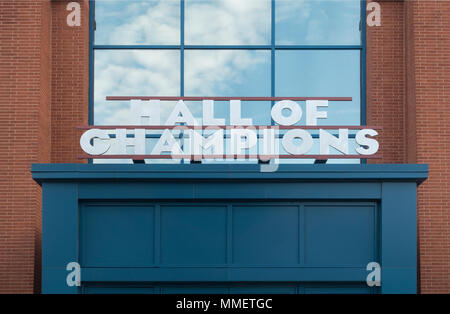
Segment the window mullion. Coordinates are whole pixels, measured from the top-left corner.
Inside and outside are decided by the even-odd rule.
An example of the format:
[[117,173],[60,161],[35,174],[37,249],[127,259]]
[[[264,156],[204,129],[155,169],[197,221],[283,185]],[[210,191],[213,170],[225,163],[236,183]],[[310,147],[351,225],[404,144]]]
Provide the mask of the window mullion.
[[185,24],[185,5],[184,0],[180,0],[180,96],[184,96],[184,50],[185,38],[184,40],[185,34],[184,30]]
[[[271,0],[271,97],[275,97],[275,0]],[[274,125],[274,121],[271,117],[271,125]],[[272,100],[271,105],[272,108],[274,104]]]

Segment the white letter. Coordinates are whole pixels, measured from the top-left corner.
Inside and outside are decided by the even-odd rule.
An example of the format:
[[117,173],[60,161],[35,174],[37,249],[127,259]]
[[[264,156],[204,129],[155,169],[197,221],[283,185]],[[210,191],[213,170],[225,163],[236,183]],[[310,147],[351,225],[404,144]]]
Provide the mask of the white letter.
[[368,135],[371,136],[375,136],[379,134],[374,130],[372,129],[363,129],[359,131],[358,131],[355,138],[357,143],[361,146],[368,146],[368,148],[360,147],[356,148],[356,150],[359,154],[364,155],[370,155],[374,154],[378,151],[379,145],[378,141],[374,139],[369,138],[365,137]]
[[71,262],[67,264],[66,269],[68,271],[72,271],[67,275],[66,279],[66,282],[69,287],[78,286],[82,285],[81,284],[81,269],[79,263],[75,262]]
[[329,154],[329,147],[331,146],[338,150],[339,151],[345,154],[348,154],[348,129],[339,129],[339,138],[338,138],[333,135],[322,129],[321,128],[319,132],[320,140],[320,154]]
[[212,100],[203,100],[203,125],[225,125],[225,119],[215,119],[214,116],[214,101]]
[[148,118],[148,125],[160,125],[160,100],[150,100],[149,102],[145,101],[137,100],[131,100],[131,105],[132,125],[146,125],[147,123],[142,123],[142,118]]
[[239,100],[231,100],[230,103],[230,124],[233,125],[253,125],[252,119],[251,118],[247,118],[245,119],[241,118],[241,101]]
[[153,149],[151,153],[153,155],[160,155],[164,152],[169,152],[173,155],[182,155],[183,153],[178,143],[175,139],[170,131],[166,129],[162,134],[157,143]]
[[203,149],[207,150],[208,149],[212,149],[212,155],[223,155],[224,151],[224,145],[223,141],[224,133],[222,129],[220,129],[210,135],[206,138],[197,132],[193,130],[189,130],[189,135],[191,151],[191,154],[194,155],[194,160],[201,160],[203,153]]
[[279,159],[276,158],[279,157],[279,148],[278,127],[275,127],[269,128],[263,128],[262,136],[259,141],[259,151],[258,156],[259,160],[265,162],[269,161],[269,163],[260,163],[260,172],[274,172],[278,169],[279,163]]
[[67,25],[71,27],[76,26],[80,26],[81,24],[80,11],[80,4],[76,2],[71,2],[67,4],[66,10],[68,11],[72,11],[73,12],[69,13],[66,20],[67,20]]
[[263,161],[267,161],[272,159],[275,157],[266,157],[266,155],[274,155],[278,156],[279,152],[279,147],[278,132],[274,132],[279,130],[278,129],[272,128],[265,128],[263,129],[262,130],[262,135],[260,139],[259,152],[259,160]]
[[116,129],[117,153],[118,154],[122,154],[127,155],[127,147],[134,147],[134,154],[139,155],[145,155],[145,129],[134,129],[134,138],[127,138],[127,129]]
[[[277,124],[282,125],[293,125],[301,120],[302,114],[302,110],[300,106],[296,102],[289,100],[284,100],[276,103],[271,110],[271,114],[272,118]],[[283,110],[287,108],[290,112],[290,116],[287,117],[283,115]]]
[[[282,139],[282,144],[284,148],[289,154],[296,155],[302,155],[307,153],[311,148],[313,144],[313,140],[310,133],[302,129],[293,129],[286,132]],[[297,138],[301,139],[302,141],[300,146],[295,145],[293,140]]]
[[178,123],[185,123],[188,125],[198,125],[198,121],[194,118],[192,114],[183,101],[184,100],[179,100],[170,115],[165,124],[166,125],[175,125]]
[[367,264],[366,269],[367,271],[371,271],[366,278],[366,282],[369,287],[377,286],[381,286],[381,266],[376,262],[371,262]]
[[367,25],[371,27],[372,26],[381,26],[381,9],[380,5],[376,2],[371,2],[367,4],[367,6],[366,10],[370,10],[373,12],[370,12],[367,16]]
[[[105,153],[110,149],[111,143],[109,142],[110,138],[108,133],[106,130],[94,129],[90,129],[83,133],[80,139],[80,145],[84,152],[91,155],[101,155]],[[94,139],[99,139],[97,141]],[[92,144],[90,143],[92,139]]]
[[317,107],[328,107],[328,100],[306,100],[306,125],[309,126],[316,126],[317,124],[317,119],[326,119],[327,117],[327,112],[325,111],[317,111]]
[[256,145],[257,143],[257,136],[255,131],[247,128],[248,129],[231,129],[231,154],[234,155],[240,155],[242,149],[247,149],[252,147]]

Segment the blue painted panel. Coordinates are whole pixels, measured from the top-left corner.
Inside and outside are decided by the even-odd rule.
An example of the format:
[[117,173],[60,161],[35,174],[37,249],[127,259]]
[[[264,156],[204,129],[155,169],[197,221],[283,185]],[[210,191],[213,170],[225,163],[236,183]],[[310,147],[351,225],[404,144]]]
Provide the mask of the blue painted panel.
[[256,284],[248,283],[237,283],[233,284],[221,283],[174,284],[170,285],[165,284],[149,285],[144,284],[140,285],[125,284],[121,285],[113,284],[105,284],[87,285],[82,288],[82,293],[89,294],[161,294],[256,294],[368,294],[377,293],[377,289],[366,286],[365,283],[305,283],[269,283]]
[[162,286],[161,289],[161,293],[166,294],[228,294],[228,289],[225,285],[221,286],[222,285],[199,284],[193,285],[184,285]]
[[235,264],[266,265],[274,264],[278,265],[283,264],[294,264],[298,263],[298,206],[292,206],[280,204],[266,206],[268,205],[262,205],[233,206],[233,257],[232,259]]
[[382,265],[381,272],[381,290],[383,294],[395,294],[399,293],[406,294],[417,294],[417,267],[396,267],[386,266],[386,267]]
[[294,294],[298,293],[298,284],[293,284],[295,283],[290,284],[288,283],[284,284],[270,283],[267,283],[258,285],[252,284],[243,284],[232,286],[229,289],[230,294]]
[[82,288],[82,293],[89,294],[154,294],[159,292],[158,288],[153,287],[137,286],[130,286],[124,285],[120,286],[89,286],[89,285]]
[[197,204],[193,205],[161,205],[161,250],[160,254],[161,264],[222,264],[226,263],[226,246],[227,242],[226,229],[226,219],[227,217],[226,206]]
[[245,165],[241,164],[219,165],[194,164],[174,165],[118,164],[32,164],[32,177],[39,183],[52,180],[70,180],[74,181],[89,180],[93,181],[107,179],[117,182],[124,180],[135,182],[139,180],[165,182],[169,180],[180,179],[184,181],[189,181],[201,179],[216,179],[222,181],[239,180],[257,180],[261,182],[268,180],[289,180],[293,182],[303,181],[314,182],[325,182],[332,183],[337,181],[358,181],[373,182],[390,180],[415,182],[419,183],[425,180],[428,174],[428,165],[422,164],[418,165],[404,164],[357,164],[347,165],[343,164],[303,165],[280,165],[275,172],[261,172],[260,165]]
[[381,245],[382,249],[381,260],[381,269],[382,293],[417,293],[417,251],[416,196],[416,187],[414,183],[383,182],[381,226]]
[[43,187],[43,223],[42,244],[46,254],[42,254],[43,262],[43,267],[63,267],[70,262],[74,262],[78,260],[77,248],[78,226],[73,222],[78,222],[77,184],[71,183],[45,183]]
[[129,267],[148,266],[153,264],[154,252],[153,232],[154,228],[154,207],[147,206],[111,204],[109,205],[100,205],[86,204],[81,207],[81,231],[80,240],[81,244],[80,251],[81,265],[84,267]]
[[78,293],[78,287],[74,286],[67,286],[66,278],[69,273],[66,269],[65,265],[58,267],[45,267],[43,264],[42,269],[42,294],[74,294]]
[[[365,285],[367,259],[382,262],[382,293],[415,293],[417,288],[416,247],[416,185],[427,177],[427,165],[333,165],[283,166],[275,173],[261,173],[259,167],[191,165],[176,166],[140,165],[71,165],[33,165],[33,176],[43,187],[43,247],[42,292],[47,293],[77,293],[80,289],[66,286],[66,263],[77,261],[82,263],[82,284],[98,284],[92,291],[101,287],[127,291],[144,291],[160,293],[164,287],[177,288],[182,283],[196,289],[212,292],[212,287],[238,291],[289,290],[292,282],[300,292],[349,292],[368,291]],[[101,205],[89,212],[79,204]],[[260,259],[270,262],[261,266]],[[267,243],[262,251],[261,242]]]
[[208,199],[212,200],[223,199],[233,200],[238,199],[324,199],[377,199],[381,197],[381,183],[373,182],[369,183],[365,182],[354,183],[342,182],[330,189],[330,183],[317,182],[313,183],[295,182],[266,182],[252,180],[243,182],[239,181],[216,182],[212,186],[210,182],[191,182],[174,179],[170,182],[128,182],[124,181],[106,182],[100,185],[96,183],[79,183],[79,199],[86,199],[124,200],[135,199]]
[[359,282],[367,277],[367,273],[366,268],[338,267],[308,267],[279,265],[277,266],[250,266],[242,267],[232,266],[210,267],[194,266],[190,267],[184,266],[136,268],[82,268],[83,281],[90,282],[137,282],[141,283],[148,282],[232,282],[299,282],[314,281],[325,282],[329,281],[344,282]]
[[367,206],[337,203],[333,205],[305,205],[304,221],[305,231],[304,247],[305,261],[306,265],[323,266],[358,266],[362,267],[375,260],[374,252],[375,248],[375,228],[374,224],[375,210],[375,205]]
[[287,294],[295,294],[298,290],[298,284],[292,283],[264,283],[258,284],[240,283],[232,284],[221,283],[217,284],[205,284],[183,285],[161,285],[161,293],[175,294],[179,293],[208,294],[214,293],[215,294]]
[[69,182],[45,182],[43,185],[43,203],[42,222],[43,226],[42,237],[42,293],[77,293],[77,287],[69,287],[66,283],[66,277],[68,273],[65,266],[69,263],[78,261],[78,211],[77,184]]
[[[382,206],[383,210],[382,221],[382,244],[384,252],[384,256],[382,256],[384,267],[399,267],[400,265],[412,267],[416,267],[416,238],[416,185],[413,183],[403,183],[385,182],[383,185],[383,195]],[[399,250],[403,253],[400,255],[395,255]]]
[[375,293],[375,289],[369,287],[364,283],[357,284],[339,283],[334,283],[330,284],[313,284],[305,285],[303,289],[303,294],[368,294]]

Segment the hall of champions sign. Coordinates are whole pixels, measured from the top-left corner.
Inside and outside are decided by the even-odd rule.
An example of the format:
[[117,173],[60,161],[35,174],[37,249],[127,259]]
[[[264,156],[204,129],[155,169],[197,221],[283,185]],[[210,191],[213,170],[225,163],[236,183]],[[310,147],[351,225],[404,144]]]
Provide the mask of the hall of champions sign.
[[[377,153],[380,143],[374,138],[378,133],[379,127],[359,126],[318,126],[318,120],[324,120],[328,118],[327,110],[329,101],[351,101],[351,97],[178,97],[147,97],[107,97],[107,100],[124,100],[130,102],[132,124],[112,126],[79,126],[84,131],[79,141],[84,154],[78,158],[125,159],[141,160],[146,159],[187,159],[197,161],[205,159],[257,159],[264,162],[280,158],[308,158],[322,160],[333,158],[381,158]],[[274,125],[253,125],[252,118],[243,118],[241,114],[241,101],[273,101],[270,116]],[[225,120],[214,116],[214,101],[229,101],[229,125],[225,125]],[[184,101],[202,101],[202,120],[196,119]],[[167,120],[161,121],[161,108],[164,101],[177,101]],[[154,145],[150,145],[148,139],[150,133],[154,134],[159,129],[160,135]],[[349,139],[349,130],[353,130],[356,147],[350,150]],[[305,125],[297,125],[305,114]],[[305,101],[305,110],[299,105],[297,101]],[[314,143],[313,137],[318,138],[318,147]],[[284,153],[279,153],[282,147]],[[334,148],[334,154],[329,153]]]

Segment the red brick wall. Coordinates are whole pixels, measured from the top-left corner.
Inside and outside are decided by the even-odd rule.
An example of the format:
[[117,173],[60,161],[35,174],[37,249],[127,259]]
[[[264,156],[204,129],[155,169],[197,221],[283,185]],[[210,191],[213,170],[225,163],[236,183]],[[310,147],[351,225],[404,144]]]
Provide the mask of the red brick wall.
[[422,293],[450,293],[450,141],[450,1],[438,1],[428,0],[408,2],[412,14],[413,32],[415,92],[415,110],[417,149],[417,163],[429,163],[429,179],[419,187],[418,196],[420,254],[420,280]]
[[377,160],[372,158],[371,163],[402,163],[404,159],[404,141],[403,137],[404,121],[404,71],[403,62],[404,58],[403,41],[403,30],[404,26],[403,15],[403,3],[399,1],[377,1],[381,6],[381,26],[367,26],[367,77],[367,121],[368,125],[380,126],[384,128],[379,133],[380,151],[383,155],[383,159]]
[[49,128],[49,107],[50,82],[49,15],[50,3],[46,1],[26,0],[18,1],[0,0],[0,135],[0,288],[0,293],[33,293],[35,278],[39,280],[39,268],[35,269],[35,261],[39,259],[40,245],[41,195],[39,186],[32,181],[30,174],[30,163],[35,162],[50,162]]
[[89,53],[89,4],[87,0],[77,2],[81,4],[81,27],[68,27],[67,22],[67,16],[69,12],[66,10],[67,4],[72,1],[62,0],[53,2],[52,17],[52,93],[51,97],[52,103],[51,121],[52,125],[51,136],[51,157],[53,163],[72,163],[81,162],[76,158],[80,154],[79,139],[81,132],[77,130],[77,126],[88,124]]
[[[51,97],[51,52],[50,48],[51,36],[51,4],[47,1],[42,1],[41,13],[42,11],[41,20],[41,67],[40,69],[42,78],[41,82],[39,115],[38,120],[39,125],[37,134],[38,138],[38,162],[50,162],[50,131]],[[35,248],[34,289],[35,292],[40,292],[41,274],[41,245],[42,223],[42,218],[41,211],[42,205],[41,188],[35,189],[35,203],[34,207],[35,215]]]
[[66,162],[80,162],[76,157],[79,152],[76,125],[87,124],[88,110],[88,70],[89,44],[88,1],[79,1],[82,5],[82,27],[68,27],[66,21],[67,14],[66,5],[71,1],[29,0],[12,1],[8,0],[0,0],[0,135],[0,205],[0,293],[31,293],[40,291],[41,229],[41,189],[31,178],[30,167],[31,163]]
[[449,104],[450,90],[450,1],[436,0],[414,0],[400,1],[377,1],[381,6],[381,27],[367,27],[367,114],[368,124],[381,125],[383,129],[380,138],[383,159],[374,162],[381,163],[429,163],[430,171],[428,180],[418,188],[419,292],[424,293],[450,293],[450,287],[450,221],[449,217],[450,207],[450,108]]

